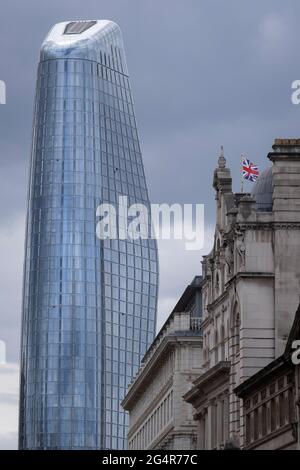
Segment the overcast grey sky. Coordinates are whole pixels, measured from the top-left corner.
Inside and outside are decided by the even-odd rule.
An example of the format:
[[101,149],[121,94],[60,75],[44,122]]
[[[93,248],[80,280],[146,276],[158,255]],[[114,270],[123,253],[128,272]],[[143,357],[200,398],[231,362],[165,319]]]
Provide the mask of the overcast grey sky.
[[[143,152],[144,163],[152,202],[204,203],[207,235],[203,253],[210,248],[214,218],[214,196],[211,185],[213,172],[220,146],[224,145],[227,161],[232,170],[235,190],[239,190],[240,152],[244,153],[262,168],[268,165],[266,155],[275,137],[299,137],[300,107],[291,104],[291,82],[300,78],[299,55],[299,27],[300,3],[296,0],[270,0],[249,2],[237,0],[82,0],[53,0],[46,2],[35,0],[2,0],[0,14],[0,79],[5,80],[7,87],[7,105],[0,105],[0,338],[6,341],[8,366],[0,368],[0,448],[14,447],[16,443],[17,369],[19,351],[20,308],[23,253],[24,223],[34,90],[39,48],[50,27],[60,21],[78,19],[111,19],[119,24],[123,32]],[[200,271],[201,253],[185,252],[181,242],[162,242],[160,246],[161,283],[159,309],[160,325],[186,284]]]

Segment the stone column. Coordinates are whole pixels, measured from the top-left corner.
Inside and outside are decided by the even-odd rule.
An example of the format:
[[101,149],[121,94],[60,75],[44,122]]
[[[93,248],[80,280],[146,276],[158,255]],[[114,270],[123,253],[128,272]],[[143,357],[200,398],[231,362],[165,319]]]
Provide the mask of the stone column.
[[224,417],[223,402],[223,398],[222,396],[218,398],[217,405],[217,448],[220,449],[223,443],[223,433]]
[[212,448],[212,423],[213,409],[211,403],[210,403],[207,408],[206,423],[206,449],[211,450]]
[[229,396],[227,392],[224,397],[224,421],[223,436],[224,444],[226,441],[229,437]]

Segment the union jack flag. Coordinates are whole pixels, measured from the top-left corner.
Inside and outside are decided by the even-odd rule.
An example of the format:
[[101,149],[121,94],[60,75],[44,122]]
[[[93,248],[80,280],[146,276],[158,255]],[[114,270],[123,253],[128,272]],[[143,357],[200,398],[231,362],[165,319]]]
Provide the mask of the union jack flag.
[[244,157],[243,156],[242,169],[242,175],[244,179],[248,180],[253,182],[257,180],[259,176],[258,166],[253,164],[250,160]]

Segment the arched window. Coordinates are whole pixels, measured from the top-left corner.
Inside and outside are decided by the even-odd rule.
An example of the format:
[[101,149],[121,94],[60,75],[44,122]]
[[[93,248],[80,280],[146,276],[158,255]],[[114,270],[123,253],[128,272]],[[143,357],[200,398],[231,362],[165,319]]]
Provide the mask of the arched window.
[[232,311],[231,322],[231,326],[232,348],[232,352],[233,358],[232,356],[233,363],[236,363],[238,359],[239,361],[240,347],[240,314],[239,305],[237,301],[235,301],[234,306]]
[[222,322],[220,330],[220,334],[221,352],[221,361],[224,361],[225,359],[225,328],[223,323]]
[[215,288],[216,296],[219,296],[220,292],[220,281],[219,274],[217,271],[215,281]]
[[205,315],[207,311],[207,292],[206,292],[204,293],[203,294],[203,311]]
[[234,352],[236,359],[236,361],[239,360],[240,352],[240,313],[237,311],[234,318]]
[[216,327],[214,335],[214,348],[215,360],[215,364],[217,364],[218,360],[218,331]]

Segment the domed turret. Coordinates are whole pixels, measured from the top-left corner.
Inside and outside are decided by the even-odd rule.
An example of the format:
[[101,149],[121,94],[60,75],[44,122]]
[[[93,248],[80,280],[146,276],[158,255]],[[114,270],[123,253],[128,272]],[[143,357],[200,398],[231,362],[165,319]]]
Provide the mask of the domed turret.
[[271,212],[273,207],[273,202],[272,198],[273,192],[273,185],[272,166],[262,172],[254,186],[251,195],[256,202],[256,210],[263,212]]

